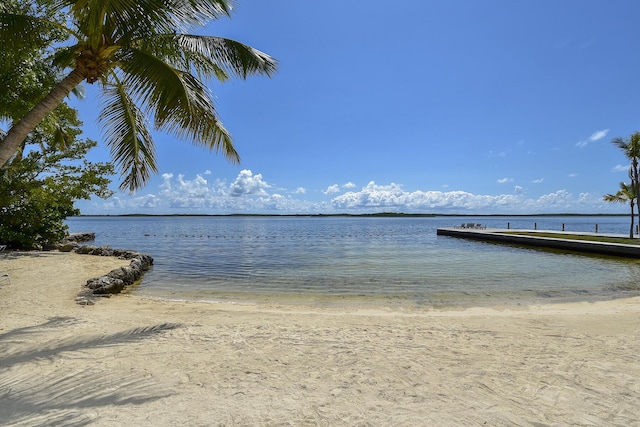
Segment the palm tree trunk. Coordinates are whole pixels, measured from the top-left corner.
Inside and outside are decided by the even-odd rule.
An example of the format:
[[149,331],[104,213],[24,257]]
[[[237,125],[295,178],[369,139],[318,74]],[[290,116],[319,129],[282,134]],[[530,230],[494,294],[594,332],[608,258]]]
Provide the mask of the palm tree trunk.
[[[632,180],[632,186],[633,196],[636,204],[640,195],[640,172],[638,162],[638,158],[634,157],[632,161],[632,165],[633,171],[634,176]],[[632,213],[632,228],[630,238],[633,238],[634,214],[633,210],[635,209],[633,205],[634,201],[632,198],[632,207],[631,205]],[[638,211],[638,220],[640,225],[640,205]]]
[[[640,175],[638,169],[638,163],[637,158],[634,162],[635,169],[636,179],[633,190],[633,196],[635,199],[635,203],[638,204],[638,197],[640,194]],[[640,224],[640,205],[638,208],[638,224]],[[633,239],[633,229],[632,232],[631,238]],[[631,208],[632,212],[633,210],[633,205]],[[633,213],[630,215],[633,216]]]
[[20,147],[22,143],[30,132],[34,130],[42,120],[58,106],[64,99],[84,78],[83,74],[79,71],[74,69],[57,85],[28,113],[19,121],[9,129],[4,139],[0,141],[0,167],[1,169]]
[[634,220],[635,216],[634,209],[634,203],[632,200],[630,204],[631,210],[631,222],[629,236],[630,239],[633,239],[634,235]]

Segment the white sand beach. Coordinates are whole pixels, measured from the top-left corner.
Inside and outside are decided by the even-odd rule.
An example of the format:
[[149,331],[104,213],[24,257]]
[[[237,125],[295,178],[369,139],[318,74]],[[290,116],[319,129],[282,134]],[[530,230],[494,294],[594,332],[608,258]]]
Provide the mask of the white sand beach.
[[522,307],[441,310],[394,307],[340,307],[270,303],[250,304],[157,301],[125,293],[84,307],[73,300],[87,279],[101,275],[129,262],[107,257],[51,252],[47,253],[4,253],[0,259],[0,272],[10,273],[11,281],[0,284],[0,424],[15,426],[53,425],[132,426],[432,426],[440,425],[543,426],[640,426],[640,298],[600,302]]

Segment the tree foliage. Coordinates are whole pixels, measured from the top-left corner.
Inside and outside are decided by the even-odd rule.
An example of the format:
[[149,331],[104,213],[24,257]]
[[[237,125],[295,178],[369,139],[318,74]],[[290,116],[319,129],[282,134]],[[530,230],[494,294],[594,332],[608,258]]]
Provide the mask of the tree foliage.
[[[621,181],[619,191],[614,194],[608,194],[603,197],[605,201],[620,203],[629,203],[631,208],[631,215],[630,238],[633,238],[634,218],[634,208],[638,203],[638,195],[640,195],[640,132],[636,132],[626,139],[618,137],[611,141],[617,148],[621,149],[625,156],[629,160],[630,164],[628,171],[628,175],[630,179],[629,185]],[[640,207],[637,214],[640,216]]]
[[622,150],[624,154],[630,162],[628,174],[631,181],[632,190],[636,198],[640,192],[640,132],[636,132],[626,139],[620,138],[616,138],[611,141],[614,145]]
[[[149,130],[149,121],[155,128],[190,140],[194,143],[223,153],[230,161],[239,161],[239,156],[232,144],[231,137],[218,118],[212,97],[206,83],[210,79],[224,81],[233,76],[244,78],[254,74],[273,74],[277,64],[270,56],[251,47],[230,39],[182,33],[186,29],[207,24],[211,20],[230,15],[232,0],[65,0],[61,1],[34,0],[21,2],[32,6],[16,10],[0,11],[0,44],[5,49],[18,52],[29,46],[46,46],[54,51],[47,59],[51,65],[67,73],[37,104],[13,124],[0,144],[0,167],[11,158],[29,133],[76,87],[83,81],[100,84],[104,110],[99,118],[104,128],[105,141],[111,150],[112,157],[124,178],[121,188],[133,191],[143,186],[153,173],[157,172],[154,143]],[[61,39],[68,38],[68,42],[48,45],[50,34],[58,34]],[[64,14],[65,19],[53,19],[57,14]],[[48,6],[38,8],[32,5]]]
[[630,225],[629,238],[633,238],[635,213],[636,195],[633,184],[628,184],[624,182],[620,182],[620,189],[614,194],[608,194],[603,197],[603,200],[608,202],[617,203],[629,204],[630,208],[630,215],[631,221]]
[[[69,36],[53,28],[50,32],[26,39],[11,49],[4,48],[0,57],[0,118],[13,123],[28,113],[41,99],[43,94],[51,90],[58,82],[61,69],[55,65],[51,55],[51,45],[63,43]],[[68,129],[68,119],[74,114],[66,103],[61,103],[28,135],[17,150],[18,159],[26,145],[33,140],[43,140],[45,134],[50,141],[62,146],[73,140],[73,135],[65,133]],[[50,7],[50,2],[43,0],[37,2],[12,0],[5,0],[0,5],[0,14],[32,14],[46,20],[64,20],[64,16]],[[5,137],[2,133],[0,140]],[[80,95],[80,88],[76,93]]]
[[88,162],[84,159],[88,151],[97,144],[89,140],[84,141],[76,140],[63,150],[47,148],[43,150],[32,150],[20,160],[0,174],[0,242],[14,248],[27,249],[43,249],[56,243],[66,236],[68,229],[63,220],[69,216],[80,214],[74,206],[74,202],[83,199],[90,199],[92,195],[105,198],[111,196],[111,191],[107,188],[111,180],[106,177],[114,172],[110,164]]
[[[108,187],[113,168],[110,164],[88,162],[83,158],[96,143],[79,139],[81,132],[77,112],[63,102],[58,105],[21,143],[11,162],[0,168],[0,243],[22,249],[44,248],[57,242],[67,234],[64,218],[79,213],[73,202],[82,199],[88,199],[93,195],[107,198],[111,193]],[[39,102],[43,93],[52,89],[58,82],[58,70],[47,57],[49,44],[65,40],[59,31],[53,31],[39,38],[31,38],[13,50],[4,49],[0,58],[0,118],[14,120],[25,114]],[[0,13],[31,13],[37,16],[63,20],[60,16],[46,7],[50,2],[44,0],[34,3],[27,1],[6,0],[0,4]],[[0,142],[6,136],[0,129]]]

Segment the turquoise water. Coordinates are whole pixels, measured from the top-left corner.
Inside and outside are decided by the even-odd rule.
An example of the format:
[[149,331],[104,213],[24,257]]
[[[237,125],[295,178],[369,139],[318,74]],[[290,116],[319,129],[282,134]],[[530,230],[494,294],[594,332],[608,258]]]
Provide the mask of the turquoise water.
[[500,228],[561,230],[563,223],[566,231],[594,231],[596,223],[601,233],[628,233],[628,217],[443,217],[423,218],[343,217],[243,217],[76,217],[67,220],[71,232],[92,231],[97,233],[95,244],[140,251],[154,256],[154,266],[134,292],[146,296],[171,299],[254,301],[273,299],[333,304],[358,301],[382,301],[389,303],[437,306],[529,303],[539,301],[567,301],[608,299],[640,294],[640,261],[547,251],[437,236],[436,229],[471,222]]

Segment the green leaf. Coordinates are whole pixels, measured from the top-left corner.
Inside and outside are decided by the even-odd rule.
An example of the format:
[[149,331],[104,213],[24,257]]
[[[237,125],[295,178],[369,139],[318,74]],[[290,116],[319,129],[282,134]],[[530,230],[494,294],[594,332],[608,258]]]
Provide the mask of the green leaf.
[[106,139],[111,151],[112,157],[124,176],[124,180],[120,186],[121,191],[127,189],[132,192],[141,187],[149,180],[151,172],[157,173],[154,144],[146,123],[146,119],[143,113],[135,104],[127,92],[125,86],[119,82],[105,86],[101,113],[99,119],[103,124]]

